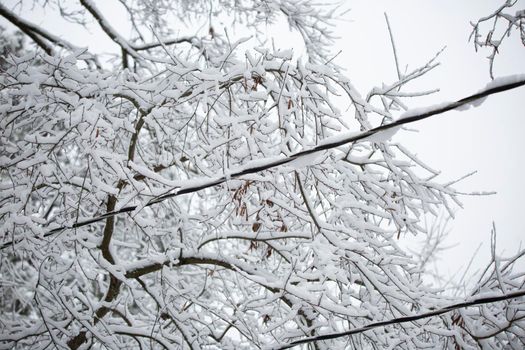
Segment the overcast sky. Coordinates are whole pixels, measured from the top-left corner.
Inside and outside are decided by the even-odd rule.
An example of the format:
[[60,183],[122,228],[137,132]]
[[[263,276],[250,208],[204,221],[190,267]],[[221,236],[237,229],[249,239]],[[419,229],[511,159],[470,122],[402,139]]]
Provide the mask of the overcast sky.
[[[525,232],[524,209],[525,189],[523,177],[525,141],[522,134],[525,129],[525,116],[524,109],[525,89],[521,88],[492,97],[478,108],[463,112],[451,112],[411,125],[420,133],[399,132],[393,140],[403,144],[433,168],[442,170],[441,181],[447,182],[475,170],[479,173],[455,186],[462,192],[477,191],[497,191],[497,195],[482,197],[463,196],[464,210],[458,210],[456,218],[449,226],[451,230],[447,244],[458,244],[440,256],[444,259],[439,264],[442,273],[451,274],[467,264],[478,245],[484,243],[474,265],[479,267],[490,258],[490,231],[494,220],[498,231],[497,251],[516,252]],[[337,63],[345,67],[352,82],[364,95],[374,86],[395,81],[396,71],[383,12],[388,14],[395,38],[401,66],[413,69],[424,63],[443,47],[447,47],[440,58],[441,66],[414,84],[408,86],[411,90],[441,88],[440,92],[430,97],[415,100],[408,106],[418,107],[463,97],[484,87],[489,81],[487,51],[476,53],[472,44],[467,41],[472,27],[468,23],[492,12],[503,1],[485,0],[426,0],[355,0],[346,2],[343,7],[352,9],[344,16],[349,20],[339,22],[335,33],[340,37],[333,51],[344,50],[337,58]],[[116,50],[115,46],[93,26],[91,36],[85,36],[83,28],[63,25],[55,16],[39,14],[26,16],[55,33],[64,36],[78,46],[88,46],[98,52]],[[525,49],[515,34],[504,44],[495,64],[495,77],[525,72]],[[278,45],[286,46],[297,38],[293,35],[287,36],[279,29]],[[125,19],[114,16],[111,23],[117,27]],[[517,8],[525,8],[525,0],[519,0]],[[98,5],[112,6],[110,2],[96,1]]]

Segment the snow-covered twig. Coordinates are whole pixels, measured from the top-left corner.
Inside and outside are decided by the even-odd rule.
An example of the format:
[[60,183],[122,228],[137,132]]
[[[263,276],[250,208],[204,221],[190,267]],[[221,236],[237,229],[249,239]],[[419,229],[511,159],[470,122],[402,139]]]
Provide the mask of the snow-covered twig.
[[[249,163],[241,169],[230,170],[229,174],[210,179],[192,180],[190,185],[176,189],[149,201],[144,207],[148,207],[174,197],[195,192],[221,184],[234,179],[287,164],[299,158],[354,142],[366,139],[377,134],[400,126],[418,121],[462,107],[473,105],[478,101],[482,100],[491,95],[520,87],[525,85],[525,75],[519,75],[494,80],[487,87],[474,94],[456,101],[439,105],[435,107],[414,110],[405,112],[401,117],[391,123],[379,126],[363,132],[357,133],[335,135],[324,140],[315,147],[295,153],[289,156],[258,160]],[[128,206],[96,217],[80,221],[70,226],[64,226],[53,229],[44,234],[44,238],[66,230],[85,226],[121,214],[133,212],[138,206]],[[16,242],[2,243],[1,249],[6,248]]]

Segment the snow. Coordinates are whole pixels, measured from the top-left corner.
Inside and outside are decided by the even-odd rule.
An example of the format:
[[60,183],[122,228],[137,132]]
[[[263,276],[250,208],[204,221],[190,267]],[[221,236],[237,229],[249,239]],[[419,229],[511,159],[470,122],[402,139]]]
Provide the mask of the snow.
[[[525,83],[525,74],[518,74],[495,78],[484,87],[474,94],[481,94],[492,89],[508,85],[520,83]],[[425,107],[411,109],[403,113],[398,119],[400,121],[409,118],[433,112],[452,106],[455,103],[451,101],[447,101]],[[485,96],[461,105],[455,108],[455,110],[464,111],[474,107],[479,107],[484,102],[485,102],[488,96]]]
[[128,161],[128,166],[139,174],[140,174],[148,178],[150,178],[160,183],[173,188],[179,187],[180,183],[177,181],[173,181],[163,177],[162,175],[151,170],[147,167],[142,165],[140,165],[132,161]]
[[453,103],[449,101],[447,101],[435,104],[424,107],[414,108],[407,111],[401,114],[397,119],[397,121],[402,121],[406,119],[436,111],[445,108]]
[[[525,82],[525,74],[517,74],[513,75],[505,76],[501,77],[497,77],[490,82],[486,84],[484,88],[479,90],[476,94],[483,93],[489,90],[507,85],[516,84],[516,83]],[[478,107],[484,102],[485,102],[488,96],[483,97],[473,101],[465,104],[456,108],[456,110],[464,111],[469,109],[473,107]]]
[[378,143],[379,142],[386,142],[390,140],[401,128],[401,126],[395,126],[382,131],[377,132],[370,136],[366,137],[367,138],[360,140],[362,141],[366,141]]
[[347,131],[345,132],[341,132],[331,136],[325,138],[318,143],[318,146],[324,146],[334,144],[345,141],[345,140],[350,139],[357,136],[361,134],[362,133],[356,132],[351,132]]
[[325,152],[314,152],[312,153],[298,157],[287,164],[287,167],[291,167],[293,169],[300,169],[308,166],[312,166],[317,164],[319,159],[324,153]]
[[485,86],[485,88],[480,90],[479,92],[487,91],[488,90],[506,85],[514,84],[516,83],[525,82],[525,74],[513,74],[515,75],[510,75],[506,76],[498,77],[494,79]]
[[286,50],[280,50],[275,52],[271,52],[274,57],[283,59],[288,60],[292,59],[293,55],[293,49],[290,49]]
[[488,97],[487,95],[486,97],[480,98],[473,101],[469,103],[464,104],[454,109],[460,111],[465,111],[470,109],[471,108],[479,107],[484,102],[485,102]]

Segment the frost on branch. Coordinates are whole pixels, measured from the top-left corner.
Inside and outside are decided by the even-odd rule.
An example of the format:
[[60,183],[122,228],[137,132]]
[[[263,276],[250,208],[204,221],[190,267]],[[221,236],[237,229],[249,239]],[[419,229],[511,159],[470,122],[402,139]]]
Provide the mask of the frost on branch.
[[[418,259],[407,253],[398,243],[407,236],[426,233],[420,222],[425,215],[435,216],[443,206],[451,213],[458,200],[452,185],[439,183],[437,173],[400,144],[379,136],[321,152],[312,158],[233,179],[226,183],[159,202],[155,199],[189,185],[196,186],[260,160],[282,157],[315,146],[342,132],[367,130],[392,120],[399,109],[406,109],[405,100],[425,93],[402,93],[403,85],[435,68],[435,59],[362,97],[333,63],[318,64],[325,57],[310,51],[310,58],[296,59],[291,51],[258,46],[245,51],[238,47],[248,42],[206,36],[176,43],[163,30],[155,31],[156,41],[141,40],[138,23],[135,40],[127,40],[116,32],[93,0],[82,0],[84,9],[122,49],[123,67],[96,67],[97,57],[83,49],[65,49],[51,56],[39,51],[20,57],[10,56],[0,76],[1,184],[0,222],[2,294],[0,324],[2,346],[145,348],[253,348],[347,328],[439,307],[449,300],[423,283],[424,272]],[[387,327],[351,338],[354,346],[446,347],[456,343],[477,346],[473,333],[459,329],[454,315],[445,315],[426,323]],[[258,8],[248,0],[235,8],[236,20],[247,21],[259,11],[280,11],[304,37],[307,45],[318,41],[309,5],[293,1],[268,2],[269,8]],[[72,229],[75,223],[129,206],[137,206],[136,210]],[[125,2],[129,12],[149,24],[148,16],[161,15],[150,8],[142,13],[137,2]],[[510,274],[510,268],[499,268],[506,284],[515,287],[521,277]],[[316,345],[320,348],[341,348],[348,340],[338,338]],[[511,340],[515,336],[504,323],[494,328]],[[464,314],[461,322],[477,324],[477,314]],[[333,101],[345,98],[344,114]],[[198,17],[197,6],[206,2],[197,2],[187,8]],[[158,2],[158,10],[171,10],[164,2]]]
[[489,74],[492,79],[494,79],[493,67],[496,56],[500,51],[501,43],[515,31],[519,32],[520,40],[525,47],[525,8],[516,8],[517,0],[505,0],[504,4],[498,8],[492,13],[477,20],[476,23],[471,22],[473,29],[470,38],[473,42],[477,52],[479,48],[489,48],[491,52],[488,57],[490,64]]

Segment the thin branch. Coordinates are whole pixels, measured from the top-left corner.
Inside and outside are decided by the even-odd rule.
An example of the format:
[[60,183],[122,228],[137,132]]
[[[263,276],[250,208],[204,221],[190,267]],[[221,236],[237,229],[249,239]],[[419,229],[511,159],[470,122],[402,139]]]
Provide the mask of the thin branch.
[[113,41],[117,44],[127,53],[131,56],[136,59],[142,59],[141,55],[129,44],[127,40],[122,37],[109,23],[100,11],[91,0],[80,0],[80,2],[91,14],[97,21],[102,29],[110,38]]
[[402,75],[400,69],[398,57],[392,30],[390,24],[388,16],[386,12],[385,11],[384,15],[388,30],[389,34],[395,62],[398,79],[400,79],[401,81]]
[[397,318],[385,321],[377,322],[369,324],[366,326],[343,332],[322,335],[301,339],[279,347],[273,349],[279,350],[291,348],[298,345],[319,341],[338,338],[360,333],[376,328],[383,327],[389,325],[411,322],[421,319],[440,315],[457,309],[492,303],[525,296],[525,290],[519,290],[500,296],[480,298],[452,305],[436,310],[416,315]]
[[165,45],[168,46],[178,44],[185,42],[197,47],[198,48],[199,46],[195,44],[194,39],[196,39],[196,37],[186,36],[174,39],[168,39],[161,42],[162,41],[152,43],[148,43],[140,45],[132,45],[132,46],[136,51],[140,51],[152,49],[161,46]]

